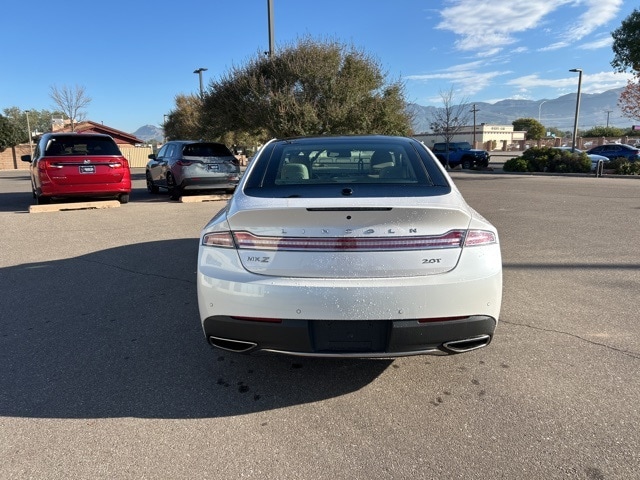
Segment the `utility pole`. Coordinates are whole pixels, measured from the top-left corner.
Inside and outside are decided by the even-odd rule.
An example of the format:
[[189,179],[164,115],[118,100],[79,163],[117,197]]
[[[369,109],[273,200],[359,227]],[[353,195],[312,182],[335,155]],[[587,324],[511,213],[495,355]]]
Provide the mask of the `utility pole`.
[[571,153],[575,152],[577,137],[578,124],[580,103],[581,87],[582,80],[583,70],[578,68],[568,70],[571,72],[579,74],[578,81],[578,86],[576,100],[576,107],[574,125],[572,139],[572,144]]
[[609,110],[604,111],[607,113],[607,121],[606,126],[608,129],[609,125],[609,119],[610,113],[613,113],[611,112],[613,111]]
[[473,112],[473,147],[475,150],[476,146],[476,113],[480,110],[476,108],[476,104],[473,104],[473,108],[472,108],[471,112]]
[[25,112],[27,123],[28,137],[29,141],[30,153],[31,157],[33,154],[33,150],[32,135],[30,127],[29,116],[29,110],[25,110]]

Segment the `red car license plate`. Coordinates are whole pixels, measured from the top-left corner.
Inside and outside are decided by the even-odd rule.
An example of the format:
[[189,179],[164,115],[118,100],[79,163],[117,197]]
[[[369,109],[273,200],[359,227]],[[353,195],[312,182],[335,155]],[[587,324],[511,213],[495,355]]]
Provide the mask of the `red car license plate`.
[[95,166],[93,165],[83,165],[79,166],[79,172],[82,174],[91,174],[95,173]]

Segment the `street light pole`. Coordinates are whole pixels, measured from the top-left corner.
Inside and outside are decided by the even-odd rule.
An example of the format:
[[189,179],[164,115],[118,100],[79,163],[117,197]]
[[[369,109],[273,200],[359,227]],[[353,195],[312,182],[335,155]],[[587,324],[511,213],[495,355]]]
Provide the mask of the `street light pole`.
[[25,113],[27,122],[27,126],[29,143],[30,151],[30,155],[33,156],[33,152],[32,137],[30,126],[29,117],[28,112],[29,114],[29,110],[25,110]]
[[473,108],[471,111],[473,114],[473,147],[475,150],[476,146],[476,114],[479,110],[476,108],[476,104],[473,104]]
[[575,152],[576,145],[578,124],[580,103],[582,78],[583,70],[581,69],[575,68],[568,71],[575,73],[579,73],[576,106],[574,125],[572,143],[572,147],[571,151]]
[[273,9],[273,5],[272,0],[267,0],[268,16],[268,26],[269,46],[268,57],[272,59],[275,50],[274,43],[274,29],[273,22],[274,24]]
[[206,71],[209,69],[205,68],[202,67],[197,69],[192,73],[200,75],[199,76],[199,80],[200,96],[202,100],[204,98],[203,83],[202,72]]
[[539,111],[538,122],[541,123],[541,108],[544,103],[546,103],[546,100],[543,100],[539,105]]

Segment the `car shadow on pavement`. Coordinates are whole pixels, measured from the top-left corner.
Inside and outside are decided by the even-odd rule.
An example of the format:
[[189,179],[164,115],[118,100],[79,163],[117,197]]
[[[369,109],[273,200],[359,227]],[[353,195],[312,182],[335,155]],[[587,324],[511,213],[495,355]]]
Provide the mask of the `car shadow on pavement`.
[[127,416],[145,418],[195,418],[232,416],[312,402],[347,394],[368,385],[390,366],[391,360],[302,359],[280,356],[243,356],[212,349],[207,344],[200,328],[196,292],[197,239],[181,239],[128,245],[72,258],[0,268],[2,321],[0,327],[0,416],[51,418],[102,418]]

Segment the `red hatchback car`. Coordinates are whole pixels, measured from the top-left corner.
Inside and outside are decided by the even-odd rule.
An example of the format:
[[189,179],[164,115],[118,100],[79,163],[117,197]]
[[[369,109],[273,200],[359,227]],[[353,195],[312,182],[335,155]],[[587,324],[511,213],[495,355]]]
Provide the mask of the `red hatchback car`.
[[131,189],[131,177],[129,163],[120,151],[116,143],[110,136],[101,134],[48,133],[43,135],[37,143],[33,157],[29,155],[21,156],[22,160],[30,163],[32,190],[38,204],[49,203],[53,197],[115,197],[122,203],[128,203]]

